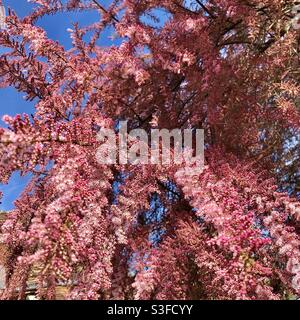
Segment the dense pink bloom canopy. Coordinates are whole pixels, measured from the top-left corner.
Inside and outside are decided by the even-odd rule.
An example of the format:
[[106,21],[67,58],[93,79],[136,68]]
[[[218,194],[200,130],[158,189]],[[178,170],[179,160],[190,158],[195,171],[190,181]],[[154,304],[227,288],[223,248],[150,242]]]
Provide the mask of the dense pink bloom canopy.
[[[274,161],[274,155],[284,156],[284,139],[299,133],[300,122],[299,107],[299,32],[291,26],[293,1],[271,0],[143,0],[114,0],[106,8],[98,0],[30,0],[37,4],[35,11],[23,19],[9,11],[5,28],[0,33],[0,46],[6,48],[0,57],[0,81],[2,87],[12,86],[35,102],[35,113],[3,117],[9,128],[0,128],[0,180],[6,184],[13,172],[31,173],[33,178],[15,204],[2,228],[1,239],[7,247],[6,261],[7,283],[1,299],[25,298],[29,279],[35,276],[36,292],[39,299],[54,299],[56,287],[61,284],[68,288],[68,299],[283,299],[300,296],[300,205],[294,192],[284,193],[281,174],[286,168],[284,161]],[[179,167],[156,165],[101,165],[96,161],[95,152],[100,143],[96,138],[98,127],[114,128],[118,119],[127,119],[131,128],[201,128],[205,129],[205,169],[196,176],[175,175]],[[87,27],[76,25],[69,31],[74,46],[68,51],[60,44],[48,38],[44,30],[35,25],[45,15],[78,10],[99,11],[99,21]],[[122,39],[121,44],[108,47],[100,46],[98,40],[109,25],[116,37]],[[164,23],[159,23],[155,17],[157,8],[169,17]]]

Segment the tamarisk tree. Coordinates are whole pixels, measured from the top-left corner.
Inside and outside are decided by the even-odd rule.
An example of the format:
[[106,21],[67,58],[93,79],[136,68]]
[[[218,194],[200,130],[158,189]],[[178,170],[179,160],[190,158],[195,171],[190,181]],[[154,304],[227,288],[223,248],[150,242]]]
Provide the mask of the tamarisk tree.
[[[2,228],[1,239],[5,246],[6,287],[1,299],[25,298],[29,280],[34,275],[37,298],[42,299],[55,299],[55,290],[60,284],[68,287],[68,299],[291,299],[300,296],[300,204],[298,200],[298,150],[297,139],[300,127],[299,102],[299,32],[294,26],[294,1],[288,0],[144,0],[114,0],[105,2],[98,0],[31,0],[35,5],[31,14],[21,19],[10,9],[0,36],[0,79],[2,87],[14,87],[35,104],[35,113],[3,117],[8,126],[0,129],[0,180],[6,184],[15,171],[31,175],[32,179],[15,202],[15,209],[8,213]],[[128,120],[129,129],[141,128],[148,132],[152,129],[205,129],[205,169],[196,175],[175,174],[181,168],[174,164],[167,165],[99,164],[95,155],[101,142],[97,140],[97,132],[103,127],[117,130],[117,122],[123,119]],[[36,25],[43,16],[72,11],[99,12],[99,20],[85,28],[77,24],[69,30],[73,48],[66,50],[61,44],[48,38],[46,32]],[[105,47],[99,43],[109,27],[118,44]]]

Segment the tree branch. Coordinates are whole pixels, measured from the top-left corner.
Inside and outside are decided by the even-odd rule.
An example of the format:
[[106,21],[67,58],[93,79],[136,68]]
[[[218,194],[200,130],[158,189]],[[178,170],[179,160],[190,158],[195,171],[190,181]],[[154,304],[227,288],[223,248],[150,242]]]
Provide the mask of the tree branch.
[[96,5],[102,12],[110,15],[112,19],[116,22],[120,22],[119,21],[114,15],[110,13],[100,4],[99,4],[97,0],[91,0],[92,2],[96,4]]
[[212,13],[200,0],[196,0],[196,1],[200,6],[210,17],[214,19],[216,18]]

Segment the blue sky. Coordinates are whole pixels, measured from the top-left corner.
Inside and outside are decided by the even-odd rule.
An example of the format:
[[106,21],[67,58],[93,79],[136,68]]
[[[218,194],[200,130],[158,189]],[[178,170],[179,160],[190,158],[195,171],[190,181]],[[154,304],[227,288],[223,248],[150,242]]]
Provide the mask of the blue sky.
[[[75,22],[79,22],[83,26],[98,20],[100,15],[95,11],[94,12],[82,13],[75,12],[73,13],[61,13],[54,16],[48,16],[38,21],[37,24],[45,29],[49,38],[59,41],[68,50],[71,46],[71,42],[67,28],[72,28],[72,24]],[[4,89],[0,89],[0,101],[1,105],[0,112],[0,119],[1,119],[4,114],[14,115],[25,112],[29,114],[34,112],[34,103],[26,101],[23,97],[25,94],[17,92],[14,88],[6,88]],[[0,206],[0,210],[9,210],[13,208],[13,202],[17,197],[30,179],[29,175],[21,178],[19,173],[15,173],[10,180],[8,185],[0,185],[0,189],[4,194]],[[7,10],[8,6],[16,12],[18,16],[23,17],[31,11],[34,5],[26,0],[3,0],[3,3]],[[108,45],[113,44],[107,38],[100,41],[100,45]],[[101,4],[105,5],[109,4],[109,0],[100,0]],[[3,122],[0,120],[0,124],[3,127]],[[109,34],[109,29],[106,33],[107,37]]]

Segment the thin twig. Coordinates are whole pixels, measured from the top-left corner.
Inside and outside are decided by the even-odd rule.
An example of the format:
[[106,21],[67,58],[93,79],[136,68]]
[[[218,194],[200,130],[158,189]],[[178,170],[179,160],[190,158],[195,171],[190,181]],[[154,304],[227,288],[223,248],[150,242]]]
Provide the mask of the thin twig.
[[[105,13],[108,13],[108,11],[100,4],[99,4],[97,0],[92,0],[92,2],[94,2],[101,11]],[[112,19],[116,22],[120,22],[119,21],[113,14],[109,13]]]
[[215,17],[212,13],[200,0],[196,0],[196,1],[201,7],[211,18],[215,19]]

